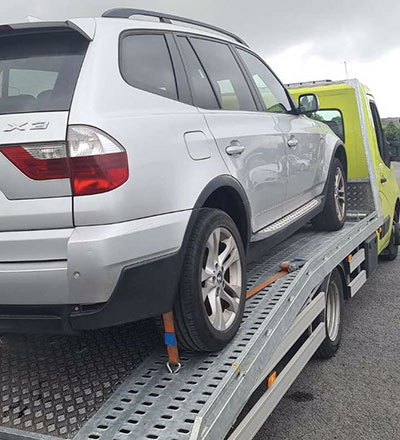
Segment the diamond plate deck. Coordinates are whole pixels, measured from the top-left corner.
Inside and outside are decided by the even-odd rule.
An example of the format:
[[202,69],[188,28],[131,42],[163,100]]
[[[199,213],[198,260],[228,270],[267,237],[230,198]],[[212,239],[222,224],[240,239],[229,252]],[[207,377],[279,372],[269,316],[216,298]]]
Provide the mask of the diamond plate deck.
[[113,329],[87,333],[78,337],[55,337],[8,335],[0,336],[0,426],[66,438],[72,438],[89,418],[97,411],[116,389],[146,357],[159,342],[158,334],[154,324],[150,320],[143,323]]

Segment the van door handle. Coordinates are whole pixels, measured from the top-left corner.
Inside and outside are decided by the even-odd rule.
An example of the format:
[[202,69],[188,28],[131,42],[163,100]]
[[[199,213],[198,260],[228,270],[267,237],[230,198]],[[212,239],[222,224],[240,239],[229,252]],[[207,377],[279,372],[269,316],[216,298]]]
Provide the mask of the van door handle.
[[299,142],[297,138],[293,136],[292,136],[288,139],[287,144],[290,148],[295,148],[298,144]]
[[232,156],[236,156],[240,155],[244,152],[245,148],[239,141],[232,140],[230,144],[225,150],[228,155]]
[[381,177],[380,181],[383,185],[384,184],[387,182],[387,178],[385,177]]

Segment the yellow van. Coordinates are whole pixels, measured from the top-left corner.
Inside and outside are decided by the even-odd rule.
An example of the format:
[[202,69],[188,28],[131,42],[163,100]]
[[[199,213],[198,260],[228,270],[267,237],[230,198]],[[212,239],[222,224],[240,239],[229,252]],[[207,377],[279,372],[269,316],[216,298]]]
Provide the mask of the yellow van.
[[[348,160],[347,179],[352,182],[357,182],[362,186],[363,181],[369,181],[369,179],[376,179],[376,184],[368,187],[378,188],[379,194],[371,194],[371,197],[376,199],[380,207],[384,222],[378,236],[378,252],[383,258],[391,260],[396,258],[400,241],[399,216],[400,212],[399,191],[392,164],[392,160],[398,159],[391,156],[389,145],[385,138],[377,106],[371,91],[357,80],[330,81],[328,80],[286,85],[295,102],[298,103],[300,96],[311,93],[317,95],[320,105],[319,111],[312,113],[310,117],[326,123],[344,142]],[[351,197],[357,197],[357,194],[349,194],[350,210],[349,215],[362,215],[362,213],[351,212]],[[371,151],[372,157],[366,157],[365,151]],[[364,143],[369,143],[370,149],[364,148]]]

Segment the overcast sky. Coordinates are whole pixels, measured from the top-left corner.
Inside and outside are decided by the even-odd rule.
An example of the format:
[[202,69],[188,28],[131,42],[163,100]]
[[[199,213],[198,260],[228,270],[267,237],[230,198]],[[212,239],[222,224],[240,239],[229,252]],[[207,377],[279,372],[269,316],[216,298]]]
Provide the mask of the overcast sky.
[[263,56],[284,83],[322,79],[345,79],[344,61],[347,61],[349,77],[356,77],[373,89],[382,116],[400,116],[400,93],[398,84],[400,76],[400,0],[333,0],[329,1],[313,0],[199,0],[195,1],[185,0],[13,0],[8,2],[3,2],[0,21],[6,23],[25,22],[28,15],[50,20],[84,16],[98,16],[107,9],[115,7],[134,7],[160,11],[181,15],[211,23],[235,32],[247,41],[253,49]]

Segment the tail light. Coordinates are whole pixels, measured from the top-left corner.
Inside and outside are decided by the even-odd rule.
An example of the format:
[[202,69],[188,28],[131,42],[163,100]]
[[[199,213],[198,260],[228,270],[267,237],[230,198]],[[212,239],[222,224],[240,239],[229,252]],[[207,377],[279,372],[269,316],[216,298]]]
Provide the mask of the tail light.
[[37,180],[46,180],[70,178],[73,195],[87,195],[103,193],[114,189],[126,182],[129,176],[127,155],[125,150],[113,139],[103,132],[93,127],[83,126],[71,126],[68,130],[67,143],[36,144],[19,146],[1,147],[1,151],[19,170],[32,179]]
[[95,128],[86,126],[71,126],[68,130],[68,134],[67,139],[72,187],[74,195],[85,195],[103,193],[114,189],[120,186],[127,181],[129,175],[128,168],[128,163],[126,151],[113,139],[106,134]]

